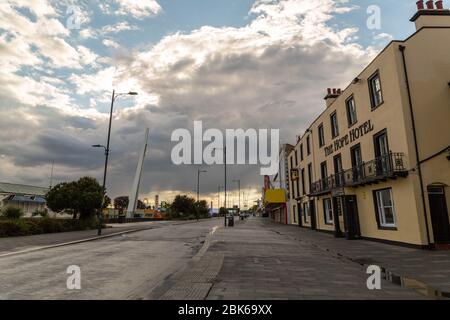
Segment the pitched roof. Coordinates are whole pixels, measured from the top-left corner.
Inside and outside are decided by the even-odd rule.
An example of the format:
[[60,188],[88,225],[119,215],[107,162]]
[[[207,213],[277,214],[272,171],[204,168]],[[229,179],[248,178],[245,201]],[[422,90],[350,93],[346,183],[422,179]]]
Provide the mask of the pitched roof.
[[17,184],[7,183],[0,182],[0,193],[18,194],[25,195],[35,195],[44,196],[49,190],[49,188],[40,187]]

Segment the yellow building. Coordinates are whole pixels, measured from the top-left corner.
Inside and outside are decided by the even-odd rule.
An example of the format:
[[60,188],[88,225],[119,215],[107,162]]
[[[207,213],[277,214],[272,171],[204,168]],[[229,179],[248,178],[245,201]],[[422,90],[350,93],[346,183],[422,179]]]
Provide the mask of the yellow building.
[[329,89],[325,98],[326,108],[299,139],[289,158],[291,192],[288,201],[290,213],[297,215],[300,226],[333,233],[338,237],[345,236],[349,239],[361,238],[424,248],[434,247],[438,244],[450,244],[449,205],[450,199],[450,10],[442,9],[439,1],[436,9],[423,9],[423,2],[418,1],[418,11],[411,20],[416,24],[416,32],[404,41],[393,41],[358,75],[354,78],[345,90]]

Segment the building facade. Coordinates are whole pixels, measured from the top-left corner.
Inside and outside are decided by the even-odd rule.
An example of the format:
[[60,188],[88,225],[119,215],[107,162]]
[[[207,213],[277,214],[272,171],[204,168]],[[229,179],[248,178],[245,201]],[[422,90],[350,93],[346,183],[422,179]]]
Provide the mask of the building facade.
[[18,184],[4,183],[0,182],[0,209],[6,207],[13,207],[21,209],[26,217],[30,217],[34,212],[39,211],[46,209],[46,205],[45,196],[49,189],[47,188],[24,185]]
[[299,139],[289,159],[291,193],[288,201],[292,216],[296,215],[299,226],[332,233],[337,237],[345,236],[349,239],[360,238],[427,248],[450,243],[450,217],[448,208],[450,198],[450,10],[442,9],[442,1],[428,1],[426,10],[423,1],[418,1],[418,11],[411,20],[416,24],[416,32],[404,41],[392,41],[350,84],[345,90],[328,89],[325,99],[326,108]]

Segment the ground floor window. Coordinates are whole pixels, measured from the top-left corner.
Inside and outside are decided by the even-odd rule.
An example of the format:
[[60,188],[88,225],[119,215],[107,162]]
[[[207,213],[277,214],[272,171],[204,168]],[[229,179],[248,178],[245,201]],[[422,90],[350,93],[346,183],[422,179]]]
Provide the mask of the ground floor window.
[[333,211],[332,202],[331,198],[326,198],[328,199],[323,199],[323,205],[325,221],[326,224],[331,225],[333,224]]
[[309,223],[310,212],[309,203],[304,203],[303,205],[303,209],[304,221],[305,223]]
[[297,211],[297,207],[295,204],[293,207],[293,215],[294,223],[297,223],[297,219],[296,215]]
[[374,195],[375,209],[377,216],[377,221],[380,227],[385,228],[396,228],[396,216],[393,199],[392,190],[390,187],[389,189],[377,190],[374,191]]

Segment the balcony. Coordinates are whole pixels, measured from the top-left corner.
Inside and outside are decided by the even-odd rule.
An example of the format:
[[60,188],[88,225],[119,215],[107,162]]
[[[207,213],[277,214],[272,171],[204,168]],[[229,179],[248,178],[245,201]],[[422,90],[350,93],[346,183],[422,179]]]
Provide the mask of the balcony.
[[329,177],[312,183],[310,195],[315,196],[330,193],[335,190],[342,189],[346,187],[355,187],[387,181],[389,179],[395,179],[398,177],[405,177],[408,175],[408,171],[405,166],[404,155],[403,153],[391,153],[390,154],[377,158],[371,161],[362,163],[362,164]]

